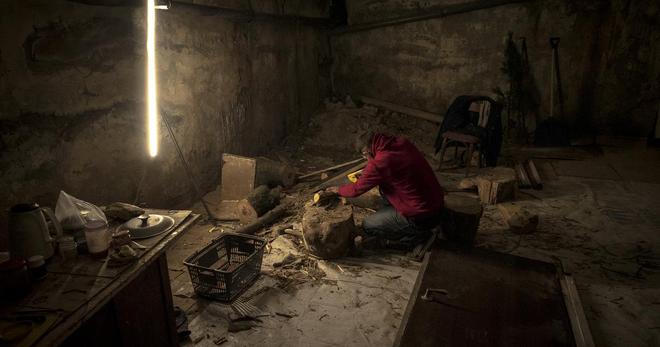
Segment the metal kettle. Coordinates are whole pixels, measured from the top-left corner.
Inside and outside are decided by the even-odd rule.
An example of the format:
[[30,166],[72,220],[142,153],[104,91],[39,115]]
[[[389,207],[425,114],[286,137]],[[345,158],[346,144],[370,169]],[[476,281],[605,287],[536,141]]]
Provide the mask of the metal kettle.
[[31,204],[19,204],[12,207],[9,211],[9,225],[10,251],[13,256],[19,256],[26,259],[35,255],[41,255],[46,259],[52,257],[54,253],[53,244],[54,240],[51,236],[46,218],[50,220],[55,230],[56,235],[56,239],[62,236],[62,230],[60,224],[54,214],[52,209],[39,207],[35,202]]

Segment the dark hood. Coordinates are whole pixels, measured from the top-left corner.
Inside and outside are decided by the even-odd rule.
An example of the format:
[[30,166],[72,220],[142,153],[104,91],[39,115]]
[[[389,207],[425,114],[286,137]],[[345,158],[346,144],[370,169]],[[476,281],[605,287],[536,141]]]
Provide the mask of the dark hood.
[[385,134],[379,133],[377,133],[373,135],[371,150],[374,157],[377,153],[386,149],[389,145],[391,143],[396,139],[394,138],[396,137]]

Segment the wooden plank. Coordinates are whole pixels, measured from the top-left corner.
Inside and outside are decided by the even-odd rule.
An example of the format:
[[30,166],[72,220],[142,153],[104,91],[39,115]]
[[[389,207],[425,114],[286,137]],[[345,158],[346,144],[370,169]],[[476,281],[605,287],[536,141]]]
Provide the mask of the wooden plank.
[[358,99],[365,103],[377,106],[391,110],[397,112],[405,114],[436,123],[441,124],[444,118],[443,116],[425,111],[412,108],[368,97],[364,96],[359,96]]
[[359,163],[366,160],[363,158],[361,158],[354,160],[326,168],[309,173],[298,177],[299,180],[330,171],[342,168],[346,166]]
[[[553,264],[476,248],[463,252],[445,248],[433,250],[429,257],[428,263],[420,274],[420,279],[409,304],[410,310],[406,315],[396,345],[405,346],[556,346],[573,346],[574,342],[570,332],[571,326],[564,304],[558,277],[558,268]],[[438,296],[434,301],[424,301],[421,297],[428,288],[444,289],[447,294]]]
[[93,277],[69,274],[61,274],[49,273],[43,281],[37,282],[28,295],[17,303],[18,307],[25,308],[47,310],[62,311],[69,313],[78,309],[88,301],[97,295],[113,281],[111,279],[100,277]]
[[411,295],[411,300],[408,300],[407,306],[403,316],[402,321],[397,332],[393,346],[397,347],[401,345],[402,338],[405,332],[412,313],[417,302],[418,301],[413,299],[419,297],[424,293],[420,293],[421,283],[422,283],[423,275],[426,271],[429,261],[432,252],[427,252],[424,257],[421,267],[415,282]]
[[167,273],[165,253],[161,253],[156,260],[140,273],[138,277],[119,292],[112,300],[111,304],[114,308],[119,333],[123,346],[173,346],[177,345],[172,299]]
[[163,303],[165,308],[167,318],[165,319],[169,326],[169,340],[171,346],[178,346],[178,338],[175,317],[173,300],[167,263],[167,253],[163,253],[159,256],[157,265],[158,267],[160,278],[160,284],[164,299]]
[[61,346],[68,347],[89,346],[92,340],[94,347],[113,347],[121,345],[121,335],[117,333],[118,329],[118,325],[115,315],[115,308],[111,305],[105,305],[89,320],[79,329],[72,333]]
[[[392,26],[444,17],[448,16],[476,11],[509,4],[530,1],[528,0],[475,0],[457,3],[431,7],[393,18],[388,18],[383,20],[379,19],[375,21],[340,27],[330,32],[332,36],[358,32],[384,27]],[[372,3],[378,3],[377,1]]]
[[567,309],[570,320],[575,341],[577,347],[591,347],[595,346],[589,326],[581,302],[573,276],[567,275],[563,275],[560,280],[565,305]]
[[363,168],[367,165],[367,162],[363,162],[344,171],[332,177],[312,188],[313,193],[314,192],[333,186],[338,186],[338,185],[350,183],[348,180],[347,175]]

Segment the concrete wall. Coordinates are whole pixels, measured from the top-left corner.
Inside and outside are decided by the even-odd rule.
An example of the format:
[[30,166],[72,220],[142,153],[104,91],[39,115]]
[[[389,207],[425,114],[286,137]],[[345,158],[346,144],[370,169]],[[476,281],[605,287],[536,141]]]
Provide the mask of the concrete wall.
[[[34,201],[53,207],[60,189],[82,199],[102,204],[115,201],[144,202],[153,207],[175,207],[190,203],[194,197],[165,126],[161,122],[160,155],[154,159],[148,158],[145,128],[145,12],[142,6],[93,6],[64,1],[16,0],[1,2],[0,9],[0,183],[2,187],[1,211],[16,203]],[[304,123],[319,103],[318,67],[320,42],[318,29],[295,22],[256,20],[243,16],[225,16],[223,11],[175,5],[171,10],[157,12],[157,45],[159,100],[163,115],[169,118],[187,160],[203,191],[211,190],[218,183],[221,153],[225,151],[248,155],[261,153],[280,141],[290,130]],[[316,1],[320,18],[327,9],[323,1]],[[6,211],[0,218],[0,231],[6,228]]]
[[[438,113],[444,113],[452,100],[460,94],[484,94],[494,96],[494,88],[508,90],[508,82],[500,69],[504,61],[507,35],[511,31],[518,45],[520,36],[526,38],[533,82],[530,88],[541,103],[527,122],[532,126],[549,115],[549,84],[551,61],[551,51],[548,40],[552,35],[561,37],[559,50],[566,115],[576,135],[587,133],[613,133],[644,136],[650,131],[657,111],[659,78],[658,70],[660,46],[658,3],[651,1],[574,1],[551,0],[521,2],[437,18],[334,36],[332,40],[335,59],[334,84],[337,92],[369,96]],[[488,3],[492,1],[440,0],[417,1],[413,0],[357,0],[348,2],[349,21],[352,26],[423,12],[427,13],[444,6],[465,3]]]

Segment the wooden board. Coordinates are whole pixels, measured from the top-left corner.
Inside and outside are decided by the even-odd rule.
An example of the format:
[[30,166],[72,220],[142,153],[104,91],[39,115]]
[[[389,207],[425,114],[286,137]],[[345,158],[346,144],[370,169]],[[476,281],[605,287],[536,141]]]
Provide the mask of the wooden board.
[[[525,258],[478,249],[474,249],[469,252],[459,252],[446,249],[435,249],[425,260],[400,327],[395,346],[573,346],[575,343],[560,284],[561,275],[555,265]],[[421,299],[427,288],[445,289],[448,295],[440,295],[439,302],[430,302]]]
[[[61,313],[60,317],[53,327],[40,338],[38,345],[59,345],[83,324],[93,318],[99,310],[103,311],[108,303],[131,282],[138,279],[145,269],[157,262],[163,277],[167,277],[166,259],[163,254],[169,246],[182,235],[184,231],[194,223],[199,216],[188,211],[175,211],[188,215],[177,228],[165,233],[159,238],[155,237],[149,243],[145,242],[148,248],[141,257],[114,278],[110,278],[94,275],[83,275],[60,273],[48,273],[46,279],[34,286],[22,300],[5,303],[0,303],[0,313],[9,314],[13,312],[39,310],[47,310]],[[107,341],[99,345],[109,345]]]
[[70,312],[74,311],[83,305],[92,297],[96,295],[109,284],[113,281],[109,278],[84,276],[80,275],[49,273],[46,278],[35,285],[27,296],[17,303],[25,310],[24,308]]
[[246,197],[254,188],[256,169],[256,159],[244,157],[226,153],[222,154],[222,167],[221,188],[220,195],[223,200],[240,200]]

